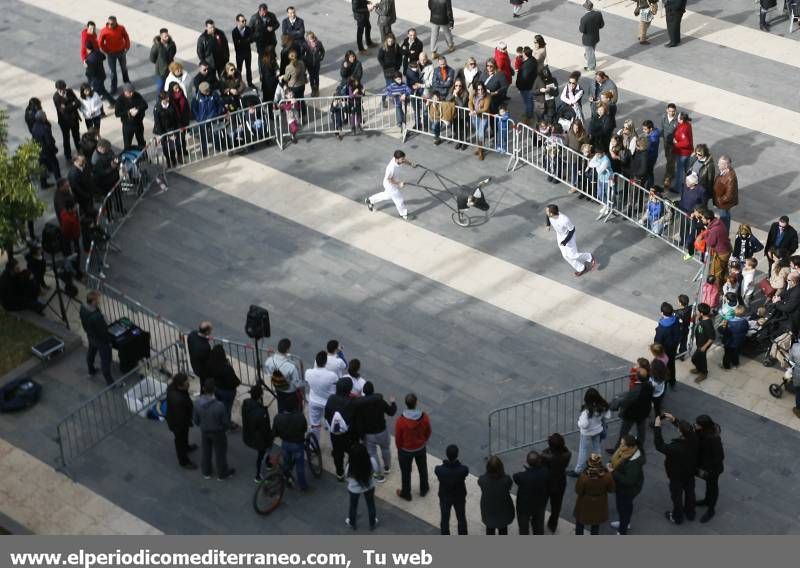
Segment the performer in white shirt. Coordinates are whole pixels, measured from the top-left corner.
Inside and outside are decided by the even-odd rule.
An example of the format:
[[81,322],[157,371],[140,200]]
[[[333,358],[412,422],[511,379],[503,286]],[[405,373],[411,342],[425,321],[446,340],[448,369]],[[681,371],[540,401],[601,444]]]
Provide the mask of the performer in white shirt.
[[598,263],[591,253],[582,252],[578,252],[576,243],[575,232],[575,226],[566,215],[560,214],[558,206],[554,204],[550,204],[546,208],[547,222],[547,230],[555,229],[558,245],[564,259],[572,266],[575,271],[575,276],[579,277],[585,274],[585,273],[598,267]]
[[374,208],[374,204],[392,199],[401,217],[406,220],[413,219],[413,216],[409,216],[403,197],[400,191],[406,183],[398,179],[397,175],[400,168],[403,164],[407,164],[415,168],[414,164],[407,159],[404,152],[400,150],[396,150],[391,161],[389,163],[386,168],[383,180],[383,185],[384,191],[375,194],[365,199],[365,203],[371,212]]

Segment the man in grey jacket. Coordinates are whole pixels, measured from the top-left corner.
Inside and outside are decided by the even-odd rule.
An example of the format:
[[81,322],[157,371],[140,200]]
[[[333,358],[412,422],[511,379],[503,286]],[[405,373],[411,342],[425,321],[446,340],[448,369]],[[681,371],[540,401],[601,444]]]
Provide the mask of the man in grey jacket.
[[215,384],[213,379],[208,379],[203,383],[201,395],[194,404],[193,415],[193,423],[201,428],[201,471],[205,479],[210,479],[212,471],[212,451],[215,457],[218,480],[225,480],[234,475],[236,469],[228,467],[227,458],[227,443],[226,432],[230,426],[230,420],[226,409],[223,403],[215,398]]

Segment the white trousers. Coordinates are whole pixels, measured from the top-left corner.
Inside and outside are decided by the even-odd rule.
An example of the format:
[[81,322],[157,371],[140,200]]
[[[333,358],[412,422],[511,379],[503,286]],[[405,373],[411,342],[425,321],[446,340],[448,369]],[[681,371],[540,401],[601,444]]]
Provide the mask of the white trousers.
[[567,244],[563,246],[559,244],[559,248],[563,257],[573,268],[577,272],[583,271],[585,268],[585,264],[591,263],[593,256],[589,253],[584,252],[582,253],[577,251],[576,240],[574,234],[572,238]]
[[408,211],[406,207],[405,202],[400,190],[392,187],[384,186],[384,191],[371,195],[369,198],[370,203],[374,204],[385,201],[392,200],[396,206],[397,210],[401,217],[405,217],[408,215]]

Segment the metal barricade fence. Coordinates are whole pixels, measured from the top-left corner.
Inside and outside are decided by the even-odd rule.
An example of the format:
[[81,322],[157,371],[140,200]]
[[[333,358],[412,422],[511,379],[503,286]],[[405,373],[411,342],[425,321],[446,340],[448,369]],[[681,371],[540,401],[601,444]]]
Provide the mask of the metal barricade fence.
[[271,101],[247,107],[155,137],[151,146],[151,159],[168,169],[173,170],[221,155],[226,155],[259,144],[281,139],[276,133],[280,130],[280,117]]
[[[565,145],[527,125],[521,124],[516,127],[515,159],[538,169],[607,208],[604,218],[607,222],[614,215],[619,215],[637,224],[651,235],[677,250],[685,252],[696,231],[696,224],[670,200],[656,196],[651,197],[649,191],[634,181],[620,174],[614,173],[609,180],[598,178],[594,170],[588,169],[590,159]],[[661,206],[648,209],[651,200]],[[699,255],[694,255],[695,262],[702,263]]]
[[101,442],[136,416],[141,416],[156,402],[164,398],[167,384],[171,376],[178,372],[186,372],[186,363],[180,343],[176,343],[167,347],[147,360],[143,360],[136,368],[111,385],[101,391],[65,417],[57,424],[57,440],[59,445],[61,466],[65,469],[80,456]]
[[407,106],[406,131],[429,136],[443,140],[509,156],[507,172],[516,161],[517,123],[509,118],[490,113],[473,116],[468,108],[460,107],[449,101],[437,101],[417,96],[410,96]]
[[397,115],[393,101],[387,97],[385,104],[381,95],[372,94],[357,96],[333,96],[306,98],[289,100],[285,99],[277,104],[276,111],[280,116],[281,131],[278,138],[288,138],[293,135],[346,133],[353,128],[382,131],[397,127]]
[[121,318],[126,318],[150,334],[150,346],[151,352],[159,352],[180,341],[185,332],[175,323],[165,318],[101,280],[95,278],[92,287],[101,292],[100,308],[109,324]]
[[590,388],[596,388],[603,398],[610,403],[614,398],[628,390],[630,377],[625,375],[551,395],[547,395],[531,400],[493,410],[488,416],[489,438],[488,442],[489,455],[496,455],[522,449],[546,442],[549,435],[556,432],[566,435],[578,432],[577,423],[585,393]]

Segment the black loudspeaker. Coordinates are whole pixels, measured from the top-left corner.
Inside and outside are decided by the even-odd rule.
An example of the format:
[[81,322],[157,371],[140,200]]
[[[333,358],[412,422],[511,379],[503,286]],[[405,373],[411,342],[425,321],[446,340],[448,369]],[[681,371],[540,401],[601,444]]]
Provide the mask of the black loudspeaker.
[[255,339],[262,339],[271,335],[269,315],[268,311],[264,308],[256,305],[251,305],[248,311],[246,320],[245,331],[248,337]]
[[62,237],[60,228],[58,224],[50,220],[45,226],[42,231],[42,235],[41,244],[43,251],[49,254],[56,254],[62,252]]

